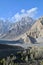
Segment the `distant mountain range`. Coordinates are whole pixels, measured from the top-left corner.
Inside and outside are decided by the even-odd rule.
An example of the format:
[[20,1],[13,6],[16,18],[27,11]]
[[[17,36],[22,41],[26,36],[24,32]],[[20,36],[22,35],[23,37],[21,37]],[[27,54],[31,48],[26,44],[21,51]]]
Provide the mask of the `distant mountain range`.
[[16,22],[17,23],[12,23],[12,24],[8,21],[3,22],[2,20],[0,23],[1,23],[0,26],[0,38],[7,39],[13,39],[23,34],[30,29],[34,22],[35,22],[32,18],[27,16],[28,17],[22,17],[22,19],[21,20]]
[[10,23],[9,21],[5,22],[1,21],[0,24],[0,39],[7,40],[11,40],[9,41],[13,40],[16,41],[14,40],[19,40],[20,42],[23,41],[27,43],[27,42],[31,43],[29,42],[33,43],[39,40],[40,39],[41,40],[43,40],[39,38],[43,38],[43,17],[42,17],[37,20],[35,20],[30,17],[22,17],[21,20],[18,21],[14,23]]

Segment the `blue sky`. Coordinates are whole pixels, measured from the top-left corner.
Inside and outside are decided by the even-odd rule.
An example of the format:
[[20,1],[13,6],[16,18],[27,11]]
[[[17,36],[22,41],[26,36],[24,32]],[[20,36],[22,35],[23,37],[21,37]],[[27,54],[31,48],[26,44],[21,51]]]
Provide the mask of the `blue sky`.
[[[16,13],[18,14],[18,12],[20,16],[22,10],[22,14],[24,11],[26,12],[32,9],[33,8],[35,8],[36,12],[35,10],[32,14],[36,15],[33,17],[37,17],[35,18],[42,16],[43,16],[43,0],[0,0],[0,18],[9,18],[13,17],[11,18],[15,17]],[[33,13],[38,12],[35,14]],[[28,14],[28,13],[27,12],[27,14]]]

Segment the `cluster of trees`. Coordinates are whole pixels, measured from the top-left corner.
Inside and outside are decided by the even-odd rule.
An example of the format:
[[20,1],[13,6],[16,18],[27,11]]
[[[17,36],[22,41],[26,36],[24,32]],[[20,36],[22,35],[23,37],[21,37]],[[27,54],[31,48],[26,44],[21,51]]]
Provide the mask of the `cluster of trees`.
[[[36,64],[35,65],[37,64],[38,65],[39,63],[38,63],[38,60],[42,60],[43,59],[43,48],[37,48],[37,47],[30,48],[23,51],[19,51],[19,52],[17,52],[16,56],[12,54],[9,57],[7,57],[0,60],[0,63],[1,65],[17,65],[18,63],[30,63],[30,62],[32,63],[35,62]],[[43,64],[43,61],[41,61],[40,65],[42,65]],[[36,61],[37,61],[37,62]],[[38,64],[37,63],[38,63]]]

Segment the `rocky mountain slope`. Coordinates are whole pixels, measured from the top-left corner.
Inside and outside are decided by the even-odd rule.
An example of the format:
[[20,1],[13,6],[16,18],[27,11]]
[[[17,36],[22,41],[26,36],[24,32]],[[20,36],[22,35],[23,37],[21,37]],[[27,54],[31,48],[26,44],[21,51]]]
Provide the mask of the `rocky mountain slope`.
[[42,37],[43,37],[43,17],[39,18],[31,28],[27,34],[35,38]]
[[[32,41],[33,43],[38,41],[38,42],[43,42],[43,17],[39,18],[38,20],[36,20],[36,22],[32,26],[30,30],[26,32],[25,36],[26,35],[26,37],[24,37],[25,43],[26,41],[28,42],[31,42]],[[28,41],[27,41],[28,40]]]

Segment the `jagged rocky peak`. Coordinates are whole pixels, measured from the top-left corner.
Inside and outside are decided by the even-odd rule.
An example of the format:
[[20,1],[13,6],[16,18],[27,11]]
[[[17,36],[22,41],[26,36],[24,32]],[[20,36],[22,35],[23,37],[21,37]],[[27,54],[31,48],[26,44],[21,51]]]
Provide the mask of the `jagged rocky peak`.
[[20,27],[20,26],[24,27],[25,24],[25,27],[30,24],[31,25],[35,22],[34,19],[30,18],[32,17],[26,16],[24,18],[23,16],[20,20],[16,21],[16,23],[12,25],[11,29],[12,29],[16,27]]

